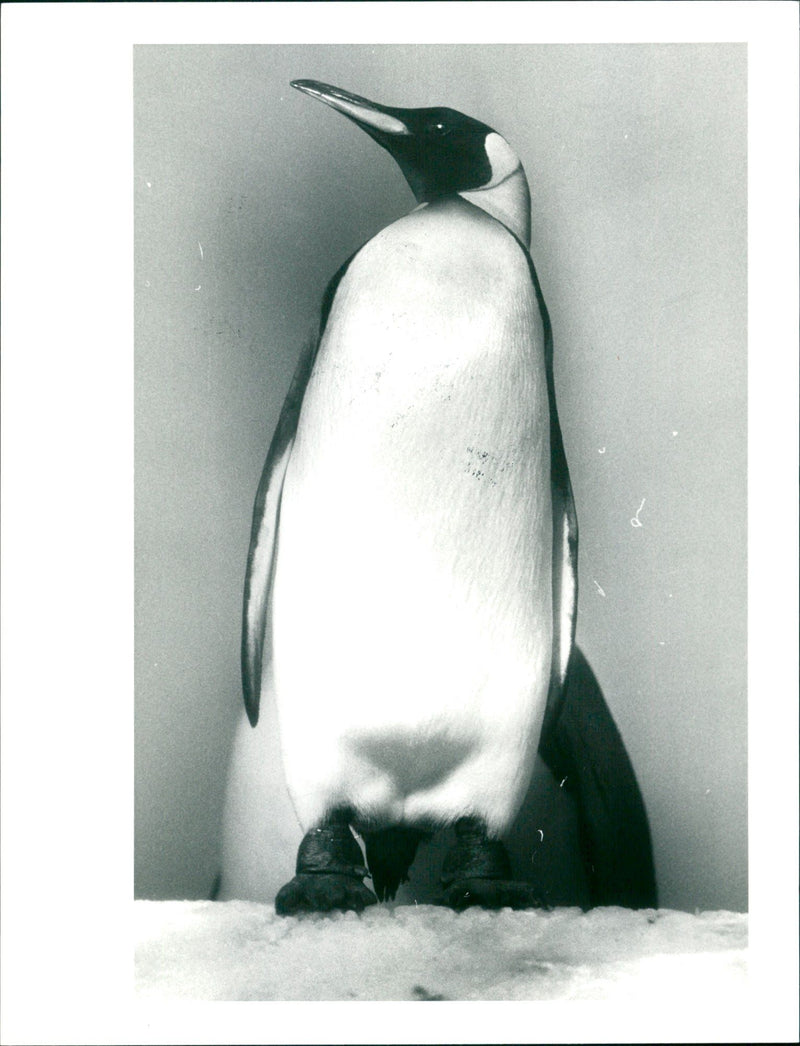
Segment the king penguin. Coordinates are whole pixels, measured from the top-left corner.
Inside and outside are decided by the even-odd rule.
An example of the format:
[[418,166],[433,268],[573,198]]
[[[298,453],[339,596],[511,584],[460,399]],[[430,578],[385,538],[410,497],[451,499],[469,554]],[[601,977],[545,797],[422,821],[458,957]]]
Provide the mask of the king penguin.
[[[524,908],[541,903],[535,885],[515,880],[502,838],[523,802],[539,749],[552,769],[597,792],[598,769],[621,778],[627,809],[591,815],[585,833],[592,873],[615,861],[615,833],[633,824],[634,884],[611,889],[604,903],[654,904],[655,891],[647,821],[632,769],[591,670],[574,646],[577,593],[577,521],[555,399],[550,321],[530,253],[530,194],[522,163],[507,141],[489,126],[449,108],[391,108],[314,80],[296,80],[291,86],[333,108],[358,125],[396,160],[416,199],[416,208],[378,233],[341,266],[324,293],[318,336],[299,364],[280,417],[256,495],[245,584],[242,665],[245,706],[251,726],[258,722],[263,690],[274,694],[286,786],[302,830],[294,877],[280,889],[275,902],[278,913],[361,909],[396,895],[422,841],[446,826],[454,838],[442,868],[442,902],[458,910],[471,905]],[[605,731],[599,743],[578,745],[588,722]]]

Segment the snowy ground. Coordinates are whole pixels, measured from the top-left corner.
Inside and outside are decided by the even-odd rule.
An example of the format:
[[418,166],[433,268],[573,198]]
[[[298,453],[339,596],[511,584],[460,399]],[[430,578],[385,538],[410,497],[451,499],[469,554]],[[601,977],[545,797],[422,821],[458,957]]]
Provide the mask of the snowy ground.
[[666,910],[638,912],[609,907],[585,913],[573,908],[525,912],[469,910],[461,915],[435,906],[378,906],[363,913],[279,919],[271,906],[248,902],[136,902],[136,985],[139,999],[154,1001],[180,999],[237,1000],[609,1000],[691,1005],[693,1000],[725,1010],[746,988],[747,915],[714,911],[696,915]]

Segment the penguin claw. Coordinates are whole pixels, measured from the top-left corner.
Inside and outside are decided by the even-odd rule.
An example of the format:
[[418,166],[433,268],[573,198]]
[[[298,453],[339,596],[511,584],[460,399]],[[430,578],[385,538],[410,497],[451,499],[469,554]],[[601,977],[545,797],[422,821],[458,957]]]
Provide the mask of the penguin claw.
[[313,912],[350,911],[361,912],[366,907],[377,903],[377,899],[363,883],[351,876],[332,873],[300,873],[280,889],[275,900],[275,908],[278,915],[287,916]]
[[454,882],[444,891],[444,904],[460,912],[472,906],[478,906],[490,909],[498,909],[508,907],[513,909],[544,908],[550,907],[543,903],[535,887],[528,883],[505,880],[473,878]]

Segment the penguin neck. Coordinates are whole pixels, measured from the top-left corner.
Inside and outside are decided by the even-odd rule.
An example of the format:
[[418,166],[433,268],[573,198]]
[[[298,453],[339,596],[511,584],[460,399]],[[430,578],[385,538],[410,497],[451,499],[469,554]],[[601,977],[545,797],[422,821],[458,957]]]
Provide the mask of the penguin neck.
[[487,185],[478,189],[461,191],[458,195],[474,205],[479,207],[503,224],[529,249],[531,232],[530,221],[530,192],[524,171],[520,163],[511,173],[495,183],[491,182]]

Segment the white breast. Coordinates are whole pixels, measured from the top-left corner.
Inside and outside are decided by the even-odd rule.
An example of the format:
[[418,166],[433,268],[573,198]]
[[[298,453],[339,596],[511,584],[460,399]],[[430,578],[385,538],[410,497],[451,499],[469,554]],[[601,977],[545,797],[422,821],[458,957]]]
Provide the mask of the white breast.
[[524,255],[502,226],[464,202],[453,200],[420,209],[378,235],[354,259],[337,293],[306,395],[283,491],[273,607],[276,688],[289,790],[305,827],[332,805],[344,802],[381,821],[446,821],[471,810],[501,829],[512,816],[525,787],[537,744],[551,664],[551,529],[549,427],[541,323]]

